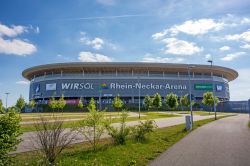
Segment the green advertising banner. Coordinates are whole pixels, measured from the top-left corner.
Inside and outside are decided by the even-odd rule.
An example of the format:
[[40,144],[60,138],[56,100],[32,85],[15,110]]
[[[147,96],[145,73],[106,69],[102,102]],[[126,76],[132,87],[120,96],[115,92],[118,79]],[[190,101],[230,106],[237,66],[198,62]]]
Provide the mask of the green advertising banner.
[[211,84],[194,84],[194,89],[197,90],[213,90],[213,85]]

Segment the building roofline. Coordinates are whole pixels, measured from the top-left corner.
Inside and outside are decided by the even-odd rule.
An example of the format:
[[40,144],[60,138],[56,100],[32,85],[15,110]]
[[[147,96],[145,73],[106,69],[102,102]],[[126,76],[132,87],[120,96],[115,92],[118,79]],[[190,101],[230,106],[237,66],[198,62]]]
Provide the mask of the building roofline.
[[[78,70],[86,69],[107,68],[131,68],[135,69],[138,68],[157,69],[163,71],[171,71],[173,70],[181,72],[187,72],[187,68],[190,66],[195,66],[192,70],[192,71],[197,72],[202,72],[207,73],[211,72],[211,67],[210,65],[195,64],[189,64],[167,63],[157,63],[135,62],[70,62],[68,63],[57,63],[40,65],[28,68],[22,72],[23,77],[29,80],[33,78],[36,73],[45,73],[46,71],[53,70],[57,71],[73,69],[80,69]],[[232,69],[226,67],[218,66],[212,66],[212,70],[214,74],[220,74],[230,81],[235,80],[238,76],[238,72]]]

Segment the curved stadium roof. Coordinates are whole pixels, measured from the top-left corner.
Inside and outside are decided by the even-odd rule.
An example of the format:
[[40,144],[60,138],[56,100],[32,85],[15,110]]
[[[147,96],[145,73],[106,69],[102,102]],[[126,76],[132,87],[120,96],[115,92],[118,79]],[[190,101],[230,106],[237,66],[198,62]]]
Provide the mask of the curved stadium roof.
[[[159,71],[167,73],[179,72],[183,73],[187,73],[187,68],[190,66],[194,66],[194,68],[192,68],[192,72],[199,73],[207,73],[207,74],[211,73],[211,66],[209,65],[191,64],[186,64],[164,63],[154,63],[132,62],[71,62],[69,63],[58,63],[41,65],[32,67],[27,69],[22,72],[23,77],[24,77],[29,80],[31,80],[35,76],[44,75],[44,73],[49,73],[53,72],[55,73],[59,73],[62,71],[68,73],[80,73],[84,70],[85,71],[89,71],[108,70],[106,71],[125,69],[132,70]],[[224,75],[222,76],[230,81],[231,81],[237,78],[238,76],[238,72],[232,69],[224,67],[218,66],[213,66],[212,69],[214,74],[217,75]]]

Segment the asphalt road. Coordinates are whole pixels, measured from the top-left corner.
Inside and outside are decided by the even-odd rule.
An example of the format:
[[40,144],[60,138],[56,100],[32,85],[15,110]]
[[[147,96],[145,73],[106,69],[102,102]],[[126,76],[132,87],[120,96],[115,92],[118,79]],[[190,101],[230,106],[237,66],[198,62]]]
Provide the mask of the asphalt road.
[[203,126],[195,130],[188,135],[169,149],[163,153],[149,164],[151,166],[250,166],[250,130],[247,125],[249,117],[243,114],[235,116],[221,119]]

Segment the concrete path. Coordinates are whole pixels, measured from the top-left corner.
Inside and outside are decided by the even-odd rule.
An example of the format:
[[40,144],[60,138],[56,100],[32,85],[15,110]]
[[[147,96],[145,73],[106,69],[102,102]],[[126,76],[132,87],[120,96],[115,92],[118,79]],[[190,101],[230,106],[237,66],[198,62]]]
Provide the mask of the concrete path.
[[221,119],[203,126],[192,132],[180,141],[173,146],[168,150],[163,153],[157,158],[148,165],[153,166],[250,166],[250,130],[247,125],[249,117],[243,114],[235,116]]
[[[16,151],[12,152],[13,153],[27,152],[28,151],[36,150],[37,148],[36,142],[33,140],[36,140],[36,133],[34,132],[25,132],[21,137],[22,141],[23,140],[18,146]],[[175,117],[169,118],[155,119],[155,121],[159,128],[165,127],[172,126],[185,123],[185,117],[183,116],[181,117]],[[86,141],[86,139],[81,134],[77,134],[77,135],[73,143],[78,143]],[[211,118],[214,117],[213,115],[205,116],[194,115],[194,121]],[[130,126],[138,125],[139,123],[139,121],[130,121],[132,122],[127,122],[127,125]],[[111,125],[113,125],[118,127],[121,124],[119,123],[115,123]],[[109,137],[106,133],[102,137],[102,138],[106,138]],[[70,129],[66,129],[66,131],[70,131]]]

